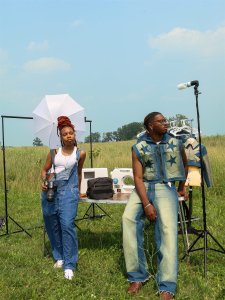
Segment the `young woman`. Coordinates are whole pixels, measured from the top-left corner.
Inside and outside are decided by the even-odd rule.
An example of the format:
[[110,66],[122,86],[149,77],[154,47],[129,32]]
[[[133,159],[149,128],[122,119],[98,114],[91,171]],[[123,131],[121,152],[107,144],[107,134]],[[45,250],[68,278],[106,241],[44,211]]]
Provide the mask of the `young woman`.
[[[148,270],[144,249],[144,215],[149,220],[155,222],[155,238],[158,268],[157,269],[156,279],[161,299],[172,299],[176,291],[178,259],[177,254],[177,242],[178,194],[185,197],[185,191],[184,187],[187,170],[187,164],[185,152],[181,141],[171,136],[167,133],[168,123],[163,115],[158,112],[152,112],[145,117],[144,124],[146,131],[132,148],[132,158],[135,189],[131,195],[123,215],[123,243],[125,259],[128,277],[130,284],[128,290],[130,294],[138,292],[144,283],[149,279],[151,275]],[[179,181],[178,189],[176,189],[175,182]]]
[[[55,261],[54,268],[64,268],[64,278],[71,280],[73,277],[78,258],[78,245],[74,221],[76,216],[79,197],[79,192],[81,181],[83,164],[86,156],[85,152],[78,149],[75,137],[75,129],[69,118],[65,116],[58,117],[58,132],[60,136],[62,146],[57,150],[53,150],[54,156],[50,151],[47,157],[45,164],[41,170],[42,186],[42,208],[45,227],[49,238],[53,256]],[[49,192],[50,181],[54,183],[54,195],[53,199],[50,197]]]

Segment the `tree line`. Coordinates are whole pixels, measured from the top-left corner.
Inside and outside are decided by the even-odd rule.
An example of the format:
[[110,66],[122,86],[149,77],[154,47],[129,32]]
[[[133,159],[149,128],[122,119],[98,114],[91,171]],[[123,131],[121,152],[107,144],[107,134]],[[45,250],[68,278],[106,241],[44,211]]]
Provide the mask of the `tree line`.
[[[129,140],[136,139],[138,133],[144,131],[144,127],[142,122],[134,122],[127,124],[120,127],[115,131],[110,132],[106,132],[101,135],[99,132],[93,132],[91,136],[92,138],[92,142],[105,142],[124,141]],[[172,117],[168,117],[169,127],[177,126],[175,127],[181,127],[185,125],[191,126],[190,125],[190,121],[194,121],[192,120],[188,120],[188,118],[184,115],[180,114],[176,114],[176,115]],[[89,143],[90,141],[90,135],[86,137],[85,138],[85,143]]]
[[[115,131],[109,132],[104,132],[101,138],[101,134],[98,132],[94,132],[91,134],[92,140],[92,142],[106,142],[123,141],[135,139],[138,133],[142,132],[144,130],[143,123],[139,122],[133,122],[128,124],[127,124],[120,127]],[[85,138],[85,143],[89,143],[90,141],[90,135],[86,137]]]
[[[108,142],[125,141],[129,140],[136,139],[138,133],[144,131],[144,127],[142,122],[131,122],[131,123],[124,125],[120,127],[115,131],[108,132],[104,132],[102,135],[98,132],[92,132],[91,137],[92,138],[92,142]],[[171,126],[175,126],[179,127],[183,126],[186,121],[190,121],[187,117],[181,114],[177,114],[176,116],[168,118],[168,121]],[[42,142],[39,138],[35,138],[33,141],[33,146],[43,146]],[[85,144],[90,142],[90,135],[88,135],[84,140]]]

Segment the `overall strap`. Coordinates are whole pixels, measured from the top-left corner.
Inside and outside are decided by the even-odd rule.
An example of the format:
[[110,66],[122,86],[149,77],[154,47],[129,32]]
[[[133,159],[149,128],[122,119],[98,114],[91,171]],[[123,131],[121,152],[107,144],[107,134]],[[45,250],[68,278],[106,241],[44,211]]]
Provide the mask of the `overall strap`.
[[55,161],[56,149],[50,149],[51,158],[52,162],[53,170],[54,168],[54,174],[55,172]]
[[80,149],[77,148],[76,154],[76,158],[77,164],[80,158]]

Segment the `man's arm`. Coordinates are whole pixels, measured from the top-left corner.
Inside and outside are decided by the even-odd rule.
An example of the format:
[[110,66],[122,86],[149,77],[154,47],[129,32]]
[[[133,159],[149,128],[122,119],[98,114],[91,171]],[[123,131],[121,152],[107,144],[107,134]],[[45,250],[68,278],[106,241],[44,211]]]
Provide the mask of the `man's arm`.
[[[178,192],[180,196],[185,196],[183,197],[187,198],[185,186],[186,179],[185,181],[180,181],[178,187],[177,192]],[[185,171],[185,178],[187,178],[188,171],[188,167],[186,154],[185,152],[184,145],[182,148],[182,159]]]
[[148,198],[145,185],[144,186],[143,177],[143,169],[141,164],[137,157],[136,153],[133,150],[132,152],[132,164],[133,170],[134,180],[136,191],[142,203],[145,213],[146,216],[149,220],[154,221],[156,220],[156,211],[154,207]]

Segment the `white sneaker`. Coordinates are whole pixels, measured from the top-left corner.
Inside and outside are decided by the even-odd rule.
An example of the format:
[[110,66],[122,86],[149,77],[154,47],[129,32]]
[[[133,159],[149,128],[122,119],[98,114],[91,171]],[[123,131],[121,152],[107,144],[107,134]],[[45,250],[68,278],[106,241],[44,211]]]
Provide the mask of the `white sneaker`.
[[54,265],[54,268],[62,268],[63,266],[64,261],[62,260],[57,260]]
[[65,269],[64,273],[64,277],[67,279],[72,280],[72,279],[74,275],[73,270],[69,269]]

